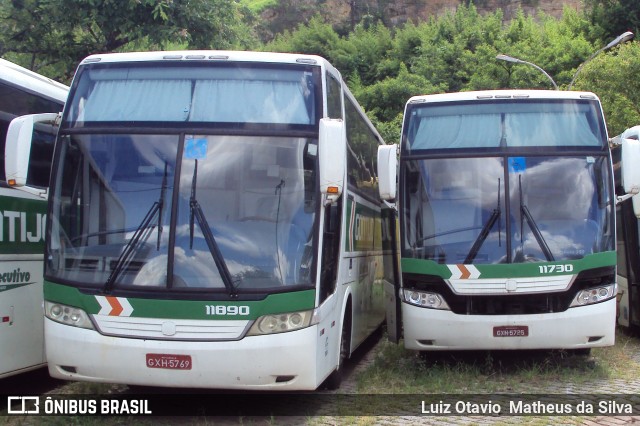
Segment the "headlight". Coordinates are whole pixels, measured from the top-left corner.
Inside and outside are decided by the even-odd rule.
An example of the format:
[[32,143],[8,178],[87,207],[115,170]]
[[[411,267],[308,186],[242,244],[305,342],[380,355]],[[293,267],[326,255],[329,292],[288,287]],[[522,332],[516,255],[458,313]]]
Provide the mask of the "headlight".
[[45,309],[45,316],[54,321],[67,325],[83,328],[94,329],[93,325],[88,316],[82,309],[61,304],[45,301],[44,305]]
[[257,319],[249,331],[247,335],[261,335],[287,332],[305,328],[311,325],[313,316],[313,310],[308,311],[304,311],[288,313],[265,315]]
[[433,309],[450,310],[450,308],[442,296],[437,293],[413,290],[407,289],[403,289],[403,297],[404,301],[410,304],[421,307]]
[[570,307],[581,306],[597,303],[605,301],[614,297],[616,293],[616,283],[583,290],[579,291],[577,295],[571,303]]

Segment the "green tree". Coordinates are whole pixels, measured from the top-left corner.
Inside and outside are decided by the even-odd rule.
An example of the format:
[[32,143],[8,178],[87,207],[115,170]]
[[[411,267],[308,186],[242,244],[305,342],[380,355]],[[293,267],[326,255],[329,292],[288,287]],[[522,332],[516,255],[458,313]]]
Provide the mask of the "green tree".
[[320,55],[334,64],[339,54],[338,50],[341,42],[340,36],[334,30],[330,24],[325,22],[321,15],[316,15],[306,24],[301,24],[293,31],[286,30],[280,34],[272,41],[263,46],[263,50],[270,51]]
[[615,136],[629,127],[640,124],[640,81],[637,77],[637,71],[640,67],[640,43],[632,42],[620,46],[605,54],[601,54],[585,65],[572,89],[590,91],[595,93],[601,100],[607,123],[608,130],[610,136]]
[[636,0],[585,0],[585,4],[588,16],[592,24],[598,31],[597,37],[601,39],[613,39],[625,31],[633,31],[636,35],[640,29],[640,3]]
[[379,65],[392,55],[393,45],[393,37],[390,30],[384,26],[380,21],[372,25],[359,24],[339,45],[334,65],[345,75],[351,76],[354,72],[358,74],[362,82],[365,86],[373,84],[387,76],[389,72],[394,73],[395,70],[387,70]]
[[418,50],[420,54],[411,62],[411,71],[421,75],[434,85],[440,87],[444,91],[452,92],[464,90],[468,90],[472,76],[488,64],[478,62],[477,52],[482,46],[495,44],[500,38],[502,27],[502,14],[500,10],[485,16],[480,15],[473,4],[469,6],[459,6],[455,13],[449,13],[437,19],[432,19],[428,24],[420,26],[422,41]]
[[409,73],[405,65],[401,64],[400,71],[397,77],[389,77],[372,85],[364,86],[360,86],[357,84],[350,85],[352,90],[359,102],[370,115],[375,117],[381,122],[389,122],[395,120],[398,115],[402,113],[405,103],[411,96],[429,94],[440,92],[439,88],[435,87],[427,80],[423,77],[418,75]]
[[[504,42],[501,53],[533,63],[544,69],[554,80],[559,86],[568,85],[579,64],[593,52],[597,50],[594,44],[588,41],[590,28],[588,20],[570,8],[565,8],[563,18],[559,20],[548,16],[541,15],[535,20],[520,13],[504,30]],[[505,75],[507,83],[503,88],[526,88],[553,89],[548,79],[539,71],[530,66],[501,62],[502,71],[498,76],[504,84]]]
[[0,54],[6,55],[34,70],[45,73],[51,77],[64,79],[72,74],[78,61],[91,53],[120,51],[142,47],[146,50],[165,47],[172,43],[176,43],[187,48],[201,49],[212,48],[228,48],[250,44],[252,40],[242,21],[243,16],[239,4],[229,0],[0,0],[0,28],[3,41]]

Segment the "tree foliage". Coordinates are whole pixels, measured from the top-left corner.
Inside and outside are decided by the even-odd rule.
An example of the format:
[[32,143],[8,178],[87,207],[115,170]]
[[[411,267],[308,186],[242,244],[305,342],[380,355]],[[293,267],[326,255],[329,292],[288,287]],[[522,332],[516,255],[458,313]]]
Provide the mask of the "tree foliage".
[[619,134],[627,128],[640,123],[640,80],[634,77],[640,67],[640,44],[635,42],[622,45],[612,51],[597,57],[585,65],[572,89],[593,91],[601,99],[606,118],[610,137]]
[[640,29],[640,3],[636,0],[585,0],[585,4],[587,8],[587,13],[594,27],[600,29],[600,37],[609,40],[613,39],[625,31],[633,31],[636,35]]
[[[496,60],[496,55],[502,53],[533,63],[544,69],[562,89],[568,86],[580,64],[611,40],[604,21],[594,24],[596,7],[633,7],[628,0],[588,0],[594,7],[583,14],[566,7],[561,20],[544,15],[528,16],[519,11],[509,23],[504,23],[502,11],[481,15],[471,2],[443,15],[425,22],[410,23],[390,28],[368,16],[347,32],[331,23],[325,14],[317,14],[306,23],[279,33],[268,43],[259,43],[252,37],[259,25],[256,17],[241,2],[226,0],[0,0],[0,54],[52,77],[70,76],[79,60],[90,53],[167,48],[231,48],[315,54],[325,57],[340,71],[354,94],[387,140],[398,141],[404,104],[412,95],[474,90],[517,88],[552,89],[549,79],[533,67]],[[634,42],[597,57],[585,66],[573,88],[593,91],[602,99],[611,135],[640,122],[634,71],[638,69],[638,44]],[[279,8],[288,5],[295,11],[310,3],[279,0]]]
[[9,56],[34,70],[41,72],[49,71],[48,76],[64,79],[69,77],[81,59],[92,53],[140,49],[164,48],[174,43],[191,49],[248,47],[253,41],[245,36],[249,31],[243,27],[241,9],[236,3],[228,0],[13,0],[0,0],[0,24],[2,43],[0,54]]
[[[504,24],[501,10],[483,16],[471,5],[458,7],[455,11],[429,21],[388,29],[380,24],[360,25],[346,36],[340,36],[321,16],[316,16],[309,24],[301,25],[294,31],[284,33],[265,47],[270,50],[320,54],[332,62],[346,77],[351,89],[370,116],[382,131],[382,135],[397,141],[404,104],[411,95],[476,90],[518,88],[539,89],[554,89],[544,74],[533,67],[496,60],[496,55],[502,53],[536,64],[545,70],[562,89],[568,86],[579,66],[607,42],[597,37],[602,32],[593,26],[588,16],[566,7],[561,20],[543,15],[532,17],[520,12],[508,24]],[[608,120],[618,127],[616,115],[629,126],[635,124],[632,114],[617,111],[623,105],[618,101],[614,104],[607,94],[603,99]],[[602,87],[582,79],[581,89],[598,92]],[[631,68],[626,68],[626,79],[634,78]],[[603,61],[610,61],[616,54],[599,57]]]

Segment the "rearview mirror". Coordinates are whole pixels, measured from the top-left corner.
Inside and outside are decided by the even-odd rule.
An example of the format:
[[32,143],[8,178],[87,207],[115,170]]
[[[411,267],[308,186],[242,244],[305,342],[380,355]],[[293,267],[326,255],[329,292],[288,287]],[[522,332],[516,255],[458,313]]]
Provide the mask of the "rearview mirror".
[[636,216],[640,219],[640,196],[636,195],[640,192],[640,141],[631,139],[620,139],[621,145],[621,164],[622,182],[625,193],[632,198],[633,209]]
[[40,195],[46,192],[46,190],[28,187],[27,181],[34,127],[40,123],[54,124],[58,116],[58,113],[45,113],[43,114],[35,114],[18,117],[12,120],[9,126],[7,133],[5,149],[5,169],[6,179],[9,186],[31,193]]
[[344,185],[346,154],[346,142],[344,122],[339,119],[322,118],[319,124],[319,148],[318,146],[320,187],[321,192],[325,197],[325,203],[329,204],[338,200],[344,189]]
[[395,200],[396,196],[397,161],[397,145],[384,145],[378,147],[378,156],[377,160],[378,164],[378,176],[379,180],[378,184],[380,198],[385,201],[391,201]]

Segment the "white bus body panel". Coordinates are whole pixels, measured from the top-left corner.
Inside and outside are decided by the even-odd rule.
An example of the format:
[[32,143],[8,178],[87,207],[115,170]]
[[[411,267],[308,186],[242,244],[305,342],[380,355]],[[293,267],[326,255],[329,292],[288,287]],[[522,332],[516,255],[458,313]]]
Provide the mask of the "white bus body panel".
[[[42,300],[43,284],[42,280],[43,268],[43,259],[32,256],[32,260],[20,260],[18,255],[11,255],[11,261],[5,255],[0,257],[0,274],[9,273],[19,269],[21,273],[29,273],[32,278],[30,283],[23,286],[8,290],[0,290],[0,378],[41,367],[45,364]],[[0,283],[0,289],[5,284]]]
[[[43,320],[43,254],[0,254],[0,378],[42,367],[45,362]],[[41,198],[8,188],[0,188],[0,197],[38,200],[44,202]],[[14,231],[13,238],[17,239],[21,238],[20,222],[19,218],[14,218]],[[15,273],[22,274],[16,278],[2,275]],[[4,225],[9,227],[8,237],[11,241],[11,225]],[[30,280],[20,279],[25,277],[28,272]],[[10,288],[14,284],[20,284],[14,288]],[[18,240],[14,244],[21,244]],[[0,219],[5,220],[1,215]]]
[[[0,378],[6,377],[38,368],[44,366],[45,362],[43,319],[43,253],[26,254],[8,253],[0,255],[0,274],[13,273],[19,269],[18,286],[13,287],[14,282],[0,281]],[[18,91],[41,98],[60,103],[60,111],[68,95],[69,87],[6,60],[0,58],[0,82]],[[30,217],[26,216],[15,217],[14,215],[24,213],[15,211],[15,207],[8,207],[20,199],[35,200],[45,203],[43,198],[26,192],[8,188],[0,188],[0,197],[4,199],[4,207],[0,209],[0,219],[4,224],[4,229],[0,228],[0,240],[4,238],[4,243],[13,244],[15,237],[15,246],[22,244],[23,233],[22,222],[25,217],[28,224],[27,232],[35,232]],[[15,117],[5,111],[0,111],[0,120],[7,121]],[[15,165],[7,162],[2,151],[6,170]],[[11,210],[10,217],[5,214],[6,210]],[[24,280],[26,272],[30,279]]]
[[[578,349],[614,345],[615,327],[615,317],[611,314],[615,307],[616,302],[614,298],[602,303],[579,307],[571,308],[566,311],[547,314],[497,316],[489,315],[458,315],[448,311],[423,308],[403,303],[403,323],[405,331],[405,348],[415,350],[498,350],[509,349],[513,350],[546,348],[551,349]],[[526,325],[529,329],[529,335],[525,337],[493,337],[494,326],[511,326],[513,325]],[[590,343],[589,338],[605,336],[601,339]],[[432,343],[426,345],[420,341]]]
[[[256,390],[314,390],[321,382],[316,375],[316,361],[318,326],[313,326],[294,332],[260,336],[246,337],[238,341],[205,342],[201,341],[177,341],[133,339],[104,336],[92,330],[70,327],[45,318],[45,329],[47,337],[47,354],[50,375],[55,378],[70,380],[116,383],[151,386],[166,386],[188,388],[210,388]],[[146,367],[146,353],[190,355],[193,363],[191,370],[172,370]],[[276,377],[295,376],[292,380],[276,384]],[[70,366],[76,368],[76,373],[71,373],[60,366]],[[73,348],[83,348],[79,352]]]
[[617,309],[617,323],[622,326],[627,328],[631,326],[630,322],[631,308],[629,300],[629,289],[628,282],[627,278],[619,275],[616,276],[617,280],[618,289],[617,298],[618,302]]

